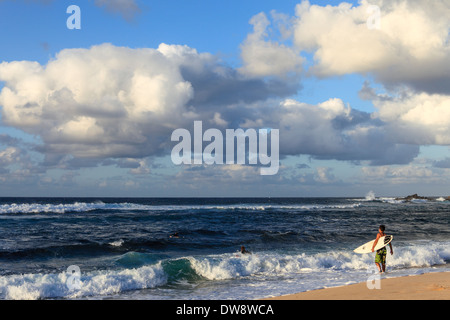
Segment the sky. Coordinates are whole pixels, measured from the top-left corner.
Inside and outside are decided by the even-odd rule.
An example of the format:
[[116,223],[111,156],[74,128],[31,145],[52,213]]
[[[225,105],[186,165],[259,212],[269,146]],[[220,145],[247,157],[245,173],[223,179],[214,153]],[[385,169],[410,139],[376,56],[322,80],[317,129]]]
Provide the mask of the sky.
[[[411,0],[312,1],[270,0],[223,1],[211,0],[81,0],[0,0],[0,196],[79,197],[363,197],[371,191],[377,196],[405,196],[409,194],[450,196],[450,18],[450,3],[446,0],[429,1]],[[173,164],[171,153],[177,142],[171,139],[174,129],[186,129],[194,136],[194,121],[202,121],[203,130],[216,129],[224,133],[229,129],[279,129],[279,169],[275,175],[260,175],[261,164]],[[68,10],[71,5],[78,6],[79,12]]]

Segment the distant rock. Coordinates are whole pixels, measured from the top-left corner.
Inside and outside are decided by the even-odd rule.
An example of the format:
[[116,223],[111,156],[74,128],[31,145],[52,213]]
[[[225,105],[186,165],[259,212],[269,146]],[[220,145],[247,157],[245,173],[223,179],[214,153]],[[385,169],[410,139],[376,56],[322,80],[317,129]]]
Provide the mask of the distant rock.
[[[435,200],[435,198],[425,197],[420,196],[417,194],[412,194],[414,195],[409,195],[403,198],[396,198],[395,200],[411,201],[414,200]],[[448,200],[450,197],[447,198],[447,199]]]

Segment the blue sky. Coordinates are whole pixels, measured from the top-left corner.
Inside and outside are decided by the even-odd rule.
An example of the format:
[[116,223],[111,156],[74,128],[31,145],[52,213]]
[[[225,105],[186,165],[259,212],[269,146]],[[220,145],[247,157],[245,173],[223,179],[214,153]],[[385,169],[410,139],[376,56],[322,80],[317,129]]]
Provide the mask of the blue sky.
[[[179,1],[100,0],[64,1],[40,0],[20,1],[1,0],[0,5],[0,193],[4,196],[149,196],[363,196],[371,190],[380,196],[398,196],[414,193],[449,196],[448,183],[450,176],[450,83],[449,4],[443,0],[428,6],[419,1],[300,1],[234,1],[200,0]],[[190,128],[196,119],[212,129],[280,128],[280,170],[275,176],[261,176],[256,165],[174,165],[171,160],[171,132],[176,128]],[[77,4],[81,11],[81,30],[68,30],[66,7]],[[380,15],[374,14],[373,7],[379,8]],[[373,21],[382,22],[373,29]]]

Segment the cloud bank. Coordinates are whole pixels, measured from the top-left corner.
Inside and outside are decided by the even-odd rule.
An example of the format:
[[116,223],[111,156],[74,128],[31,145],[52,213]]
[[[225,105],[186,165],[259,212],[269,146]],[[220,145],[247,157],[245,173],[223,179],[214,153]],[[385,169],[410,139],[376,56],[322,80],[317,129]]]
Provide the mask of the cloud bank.
[[[44,143],[36,148],[47,156],[48,161],[71,155],[75,158],[103,159],[108,158],[141,158],[160,154],[169,147],[171,133],[175,128],[192,126],[193,121],[203,119],[214,124],[227,123],[220,113],[227,108],[231,115],[239,104],[245,105],[265,100],[272,96],[281,96],[291,94],[296,91],[296,87],[276,80],[265,81],[243,78],[237,71],[225,66],[213,55],[206,53],[199,53],[194,49],[184,46],[162,44],[156,49],[133,49],[105,44],[85,49],[65,49],[45,65],[29,61],[4,62],[0,64],[0,80],[6,83],[0,94],[0,104],[2,108],[2,119],[5,124],[40,137]],[[230,123],[239,118],[242,114],[238,113],[230,116]]]
[[[170,155],[172,131],[177,128],[191,128],[194,120],[202,120],[206,128],[280,128],[280,152],[282,157],[304,155],[317,159],[346,161],[365,164],[364,175],[370,178],[372,174],[401,175],[405,172],[384,167],[393,164],[409,165],[419,154],[421,145],[450,145],[450,85],[449,2],[441,0],[425,6],[422,2],[393,0],[370,3],[379,5],[381,14],[380,29],[367,28],[369,2],[363,0],[356,6],[346,3],[325,6],[311,5],[307,0],[297,5],[294,18],[271,12],[272,23],[266,14],[260,13],[250,20],[254,30],[243,40],[241,47],[242,67],[232,68],[212,54],[199,52],[187,46],[162,44],[157,48],[134,49],[105,44],[84,48],[63,50],[45,64],[29,61],[4,62],[0,64],[0,81],[5,84],[0,93],[2,123],[38,137],[42,143],[33,147],[33,151],[43,155],[41,167],[79,168],[110,164],[129,169],[132,175],[148,174],[151,170],[144,158]],[[329,97],[315,104],[302,103],[300,95],[303,77],[336,77],[355,73],[368,76],[386,91],[378,93],[368,80],[360,90],[360,97],[372,101],[375,111],[370,113],[358,110],[338,97]],[[1,138],[6,148],[0,151],[0,170],[7,175],[14,162],[22,162],[22,171],[31,170],[33,159],[8,135]],[[138,12],[135,1],[95,1],[97,5],[132,16]],[[325,183],[338,181],[329,168],[316,168],[314,173],[301,179]],[[224,177],[248,176],[255,168],[239,169],[229,167],[218,171]],[[448,159],[434,162],[435,168],[448,168]],[[178,174],[183,177],[198,174],[190,170]],[[313,60],[307,62],[304,53],[313,55]],[[423,176],[429,176],[430,171],[422,170]],[[280,36],[276,40],[269,28]],[[209,170],[199,170],[210,177]]]
[[[316,144],[325,153],[333,147],[343,146],[347,140],[350,148],[343,148],[349,159],[365,158],[363,149],[371,145],[381,147],[376,152],[382,152],[382,145],[391,151],[405,152],[405,160],[416,154],[418,145],[450,145],[449,121],[450,95],[450,2],[442,0],[426,4],[422,1],[369,1],[362,0],[357,6],[345,2],[335,5],[312,5],[306,0],[296,6],[296,16],[287,19],[279,33],[291,38],[292,46],[276,48],[273,40],[262,37],[269,23],[263,13],[252,18],[255,29],[254,33],[249,35],[242,48],[243,71],[253,75],[257,73],[252,69],[265,70],[261,75],[280,75],[284,70],[277,60],[257,53],[262,48],[267,47],[289,52],[289,56],[280,54],[286,64],[290,64],[289,70],[298,70],[295,66],[304,53],[313,54],[313,59],[307,67],[303,64],[303,75],[320,78],[357,74],[370,77],[388,92],[378,95],[367,81],[359,93],[362,98],[373,102],[376,112],[366,116],[366,123],[356,125],[350,130],[345,126],[333,132],[337,121],[318,130],[316,126],[310,125],[308,140],[321,139],[329,141],[329,145]],[[297,111],[289,117],[292,125],[303,122],[299,115],[309,114],[312,124],[317,117],[299,103],[289,104],[297,106]],[[379,27],[373,28],[368,26],[374,4],[378,6],[380,14]],[[349,123],[349,116],[341,113],[340,123]],[[308,145],[301,137],[295,140],[304,146]],[[368,150],[366,156],[378,162]],[[326,119],[326,112],[322,107],[321,115]],[[355,157],[352,149],[362,156]],[[273,69],[264,68],[267,62]],[[296,52],[298,61],[293,56]],[[334,158],[342,159],[337,154]]]
[[[280,129],[281,142],[280,151],[282,155],[308,154],[317,158],[356,161],[367,160],[374,164],[407,163],[418,154],[418,145],[413,141],[398,139],[391,135],[389,123],[402,120],[400,116],[381,112],[375,120],[371,114],[353,109],[338,98],[332,98],[317,105],[310,105],[291,99],[279,99],[295,92],[295,87],[278,80],[258,80],[242,77],[237,71],[225,66],[211,54],[198,52],[190,47],[161,44],[158,49],[133,49],[105,44],[87,49],[68,49],[61,52],[44,66],[30,61],[3,62],[0,66],[0,80],[6,83],[0,94],[3,123],[40,137],[44,143],[36,148],[45,155],[49,163],[72,157],[82,159],[131,158],[137,159],[164,154],[170,146],[170,134],[176,128],[190,128],[194,120],[202,120],[211,126],[254,127],[271,127]],[[393,109],[387,104],[379,107],[380,111]],[[446,123],[442,123],[442,136],[447,134]]]

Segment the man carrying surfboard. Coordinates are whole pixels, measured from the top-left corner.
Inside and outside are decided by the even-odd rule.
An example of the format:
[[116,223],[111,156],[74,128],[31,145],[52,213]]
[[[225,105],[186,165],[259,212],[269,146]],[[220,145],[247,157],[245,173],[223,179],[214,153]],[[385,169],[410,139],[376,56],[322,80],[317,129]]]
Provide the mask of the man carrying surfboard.
[[[387,253],[386,246],[384,246],[384,247],[378,250],[377,250],[375,258],[375,263],[377,266],[380,273],[384,273],[386,268],[386,257]],[[385,225],[380,225],[379,228],[377,236],[373,244],[371,251],[374,252],[374,248],[376,247],[378,240],[382,237],[387,235],[384,233],[385,229]],[[389,241],[390,252],[392,256],[393,254],[393,250],[392,245]]]

